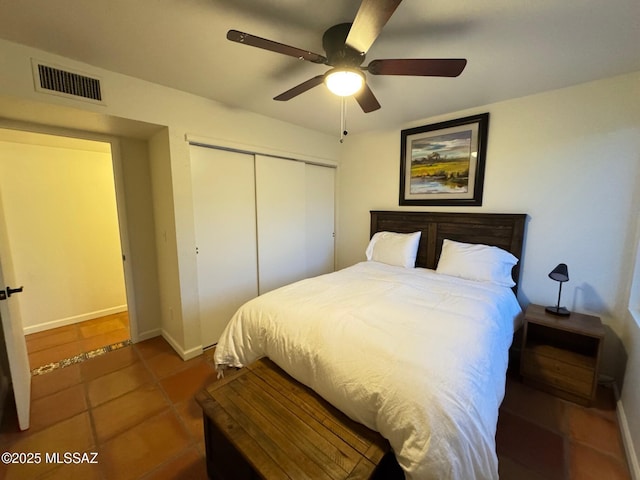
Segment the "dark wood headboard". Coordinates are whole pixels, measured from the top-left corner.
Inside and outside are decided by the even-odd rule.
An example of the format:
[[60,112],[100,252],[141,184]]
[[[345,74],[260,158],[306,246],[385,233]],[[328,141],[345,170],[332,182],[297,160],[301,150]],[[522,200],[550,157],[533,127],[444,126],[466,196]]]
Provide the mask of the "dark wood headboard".
[[[463,213],[396,211],[371,211],[371,236],[378,231],[388,231],[401,233],[422,232],[415,266],[432,269],[436,268],[442,247],[443,240],[448,239],[460,242],[482,244],[496,246],[508,251],[521,260],[525,226],[526,214]],[[512,274],[516,287],[519,282],[520,262],[513,269]]]

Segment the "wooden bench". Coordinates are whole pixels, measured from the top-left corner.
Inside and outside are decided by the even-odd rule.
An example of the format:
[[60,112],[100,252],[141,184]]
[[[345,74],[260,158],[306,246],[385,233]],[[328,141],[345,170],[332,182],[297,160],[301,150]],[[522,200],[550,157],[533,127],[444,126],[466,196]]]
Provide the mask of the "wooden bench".
[[207,472],[211,479],[328,479],[387,479],[404,478],[387,441],[379,434],[350,419],[319,396],[312,390],[296,381],[268,359],[264,358],[247,367],[236,371],[225,372],[225,377],[209,386],[197,394],[196,399],[203,411],[206,451]]

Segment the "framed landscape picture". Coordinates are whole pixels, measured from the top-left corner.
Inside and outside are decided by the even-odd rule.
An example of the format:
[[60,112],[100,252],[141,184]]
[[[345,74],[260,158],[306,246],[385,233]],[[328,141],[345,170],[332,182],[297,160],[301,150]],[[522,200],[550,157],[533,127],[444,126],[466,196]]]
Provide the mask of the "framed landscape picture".
[[489,113],[477,115],[401,131],[400,190],[399,205],[482,206],[482,199]]

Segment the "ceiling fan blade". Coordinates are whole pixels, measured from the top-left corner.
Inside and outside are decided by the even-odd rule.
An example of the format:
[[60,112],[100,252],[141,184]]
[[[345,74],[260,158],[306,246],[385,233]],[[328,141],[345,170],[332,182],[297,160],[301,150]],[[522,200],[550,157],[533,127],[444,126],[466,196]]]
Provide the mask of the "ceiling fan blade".
[[362,109],[365,113],[369,113],[378,109],[381,108],[380,104],[367,84],[365,84],[361,90],[357,93],[354,96],[356,100]]
[[246,33],[235,30],[229,30],[227,33],[227,39],[231,41],[259,48],[305,60],[315,63],[322,64],[326,63],[327,59],[323,56],[312,52],[287,45],[269,40]]
[[290,89],[275,97],[274,96],[274,100],[281,101],[287,101],[309,90],[314,87],[319,85],[323,83],[324,79],[324,75],[318,75]]
[[385,59],[381,60],[373,60],[367,67],[367,71],[374,75],[398,75],[456,77],[461,74],[467,63],[466,59]]
[[379,35],[383,28],[402,0],[363,0],[357,13],[346,40],[347,45],[362,53],[366,53]]

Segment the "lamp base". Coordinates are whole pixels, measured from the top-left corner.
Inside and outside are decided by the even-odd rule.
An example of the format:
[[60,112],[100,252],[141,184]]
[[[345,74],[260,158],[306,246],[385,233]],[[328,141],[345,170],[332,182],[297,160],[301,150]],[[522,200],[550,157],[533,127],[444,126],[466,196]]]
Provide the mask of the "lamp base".
[[561,316],[569,316],[571,312],[566,309],[565,307],[555,306],[547,306],[545,309],[546,312],[554,315]]

